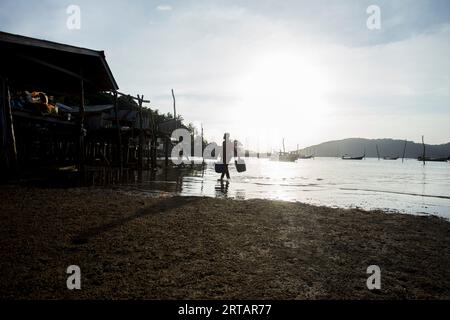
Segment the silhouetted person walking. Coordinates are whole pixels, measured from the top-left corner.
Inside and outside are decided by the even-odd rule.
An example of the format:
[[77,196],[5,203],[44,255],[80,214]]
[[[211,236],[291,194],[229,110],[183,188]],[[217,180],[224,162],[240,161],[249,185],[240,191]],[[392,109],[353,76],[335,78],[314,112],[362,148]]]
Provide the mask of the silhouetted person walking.
[[229,168],[229,163],[233,157],[234,143],[230,141],[229,137],[229,133],[225,133],[223,138],[222,149],[222,157],[223,169],[220,180],[224,180],[223,179],[226,174],[227,179],[230,179]]

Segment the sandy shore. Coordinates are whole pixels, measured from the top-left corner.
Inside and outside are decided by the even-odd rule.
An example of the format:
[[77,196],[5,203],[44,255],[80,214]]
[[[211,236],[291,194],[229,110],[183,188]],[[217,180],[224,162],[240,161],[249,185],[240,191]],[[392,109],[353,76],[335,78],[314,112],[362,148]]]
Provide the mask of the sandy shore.
[[[0,298],[50,299],[59,298],[82,299],[88,298],[207,299],[254,299],[405,298],[450,298],[450,223],[439,218],[324,208],[301,204],[261,200],[236,201],[207,198],[146,198],[106,189],[43,189],[6,186],[0,188],[0,268],[1,272]],[[366,267],[373,264],[379,265],[382,273],[382,290],[369,291],[366,286]],[[82,290],[69,291],[66,286],[66,267],[74,264],[80,266],[82,275]]]

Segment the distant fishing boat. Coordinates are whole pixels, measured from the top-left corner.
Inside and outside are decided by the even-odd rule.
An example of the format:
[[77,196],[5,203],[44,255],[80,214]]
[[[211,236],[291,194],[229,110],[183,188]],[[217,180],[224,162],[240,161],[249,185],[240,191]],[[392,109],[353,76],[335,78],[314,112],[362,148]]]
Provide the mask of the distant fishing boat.
[[342,156],[342,160],[361,160],[365,158],[365,155],[358,157],[352,157],[347,155],[343,155],[345,156]]
[[298,158],[299,157],[295,154],[290,153],[286,152],[282,152],[280,151],[279,153],[275,154],[274,155],[271,159],[272,161],[291,162],[295,162]]
[[[314,159],[315,155],[314,149],[313,152],[307,152],[310,154],[308,155],[307,156],[305,151],[303,154],[302,154],[299,149],[299,145],[297,143],[297,149],[296,151],[297,159]],[[309,147],[308,149],[310,149]]]
[[307,156],[305,155],[298,155],[298,159],[311,159],[315,157],[312,155]]
[[298,158],[299,157],[297,154],[288,152],[285,151],[285,147],[284,138],[283,140],[283,151],[280,151],[277,153],[272,154],[270,160],[274,161],[289,162],[295,162]]
[[364,154],[362,156],[358,157],[353,157],[346,154],[343,157],[342,155],[342,160],[361,160],[365,158],[366,156],[366,151],[364,148]]
[[298,155],[297,155],[293,153],[285,152],[279,151],[281,152],[275,152],[271,154],[270,159],[271,161],[290,162],[294,162],[298,159]]
[[425,157],[425,159],[421,156],[419,156],[418,159],[418,161],[422,161],[437,162],[446,162],[450,161],[450,157],[446,157],[436,158]]
[[[385,156],[384,155],[383,160],[396,160],[400,157]],[[376,148],[378,160],[380,160],[380,153],[379,148],[377,143]]]

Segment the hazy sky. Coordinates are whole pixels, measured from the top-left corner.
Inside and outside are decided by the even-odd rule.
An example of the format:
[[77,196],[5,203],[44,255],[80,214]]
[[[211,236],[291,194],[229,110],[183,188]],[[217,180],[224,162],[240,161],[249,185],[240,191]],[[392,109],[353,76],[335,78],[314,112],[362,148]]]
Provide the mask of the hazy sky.
[[[450,0],[381,1],[377,0],[307,1],[290,0],[226,1],[55,1],[48,0],[34,1],[0,0],[0,30],[105,51],[108,62],[122,91],[133,94],[143,94],[151,100],[151,105],[164,112],[172,111],[170,89],[174,88],[177,98],[178,111],[188,121],[198,125],[203,122],[207,138],[219,139],[225,130],[254,148],[267,149],[280,147],[282,137],[286,138],[287,147],[306,146],[324,141],[350,137],[384,138],[389,137],[419,141],[423,133],[428,143],[442,143],[450,141]],[[71,3],[81,7],[81,30],[68,30],[66,9]],[[368,30],[366,8],[373,3],[381,8],[381,30]]]

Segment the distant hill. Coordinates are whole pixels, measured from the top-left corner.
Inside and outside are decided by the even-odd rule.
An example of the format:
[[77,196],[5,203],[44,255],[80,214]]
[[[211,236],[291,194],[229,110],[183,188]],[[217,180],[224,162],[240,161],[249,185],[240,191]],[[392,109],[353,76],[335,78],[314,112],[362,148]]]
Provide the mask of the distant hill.
[[[308,147],[300,150],[300,154],[308,155],[313,154],[318,157],[335,157],[347,154],[353,156],[360,156],[364,154],[364,149],[366,152],[366,157],[377,157],[377,153],[376,146],[378,145],[380,157],[390,156],[393,157],[402,157],[405,140],[382,139],[348,138],[343,140],[331,141]],[[450,157],[450,143],[445,144],[437,145],[432,145],[426,144],[426,157]],[[422,155],[422,144],[409,141],[407,141],[405,157],[408,158],[416,158]]]

